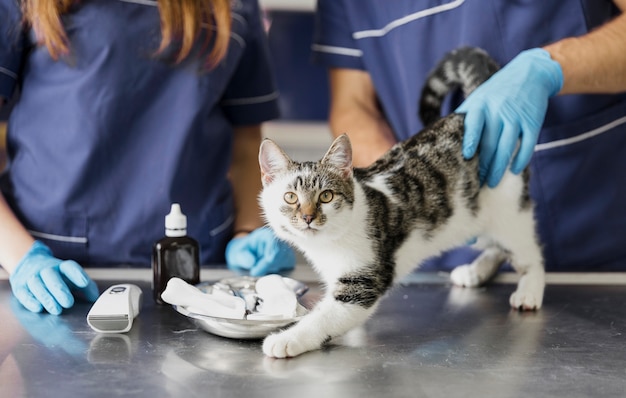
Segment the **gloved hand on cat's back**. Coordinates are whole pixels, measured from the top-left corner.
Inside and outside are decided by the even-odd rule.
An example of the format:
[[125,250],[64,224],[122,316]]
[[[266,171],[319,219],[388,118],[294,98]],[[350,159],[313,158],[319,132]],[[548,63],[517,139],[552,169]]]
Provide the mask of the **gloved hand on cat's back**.
[[29,250],[21,260],[11,275],[9,280],[14,295],[23,306],[33,312],[40,312],[44,309],[51,314],[58,315],[62,312],[63,308],[70,308],[74,303],[74,293],[78,294],[88,301],[93,302],[98,298],[99,292],[95,283],[85,272],[79,264],[71,260],[61,260],[53,256],[51,251],[46,245],[39,241],[35,241]]
[[[548,52],[538,47],[521,53],[474,91],[468,97],[454,112],[465,113],[465,133],[463,145],[463,154],[465,158],[473,158],[478,148],[479,154],[479,169],[480,181],[493,188],[499,183],[510,163],[512,173],[519,174],[530,162],[546,113],[549,99],[560,91],[563,83],[562,69],[556,61],[552,60]],[[519,149],[515,153],[519,141]]]
[[227,267],[232,270],[239,271],[247,271],[252,276],[258,276],[289,271],[295,267],[296,261],[296,257],[292,248],[286,243],[278,239],[269,228],[263,227],[255,230],[247,235],[231,240],[228,244],[226,250],[226,255]]

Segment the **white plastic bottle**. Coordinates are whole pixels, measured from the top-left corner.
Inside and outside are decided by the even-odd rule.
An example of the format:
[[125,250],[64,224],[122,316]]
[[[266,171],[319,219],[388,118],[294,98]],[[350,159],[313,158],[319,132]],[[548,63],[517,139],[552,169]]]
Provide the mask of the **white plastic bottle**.
[[194,285],[199,283],[199,275],[200,271],[199,258],[199,245],[197,241],[191,237],[187,235],[187,219],[178,203],[172,203],[170,212],[165,218],[165,236],[153,244],[152,263],[153,278],[152,289],[155,302],[159,304],[164,304],[161,298],[161,294],[165,289],[170,278],[175,277],[182,279],[188,283]]

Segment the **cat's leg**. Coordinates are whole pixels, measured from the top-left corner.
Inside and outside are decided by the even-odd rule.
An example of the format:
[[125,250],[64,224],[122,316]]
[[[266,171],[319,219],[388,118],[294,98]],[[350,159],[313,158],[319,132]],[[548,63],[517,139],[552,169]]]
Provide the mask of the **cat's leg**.
[[508,253],[498,246],[491,243],[483,246],[483,250],[479,256],[470,264],[458,266],[451,272],[450,277],[451,281],[457,286],[470,287],[476,287],[481,285],[488,281],[497,271],[500,266],[508,257]]
[[545,276],[544,263],[541,248],[538,242],[535,230],[535,221],[531,210],[522,210],[509,217],[506,227],[501,227],[497,235],[498,240],[510,253],[510,261],[512,266],[520,276],[516,291],[510,296],[510,304],[513,308],[527,310],[541,309],[545,285]]
[[332,338],[340,336],[352,329],[363,324],[375,310],[375,305],[367,307],[357,304],[352,304],[337,300],[331,295],[327,295],[311,312],[303,317],[298,323],[283,331],[267,336],[263,343],[263,350],[264,354],[271,357],[280,358],[294,357],[305,352],[319,349]]
[[514,244],[510,246],[512,251],[511,264],[520,276],[516,291],[510,296],[510,304],[513,308],[527,310],[541,309],[545,285],[545,273],[541,251],[539,244],[533,238],[531,242],[525,243]]

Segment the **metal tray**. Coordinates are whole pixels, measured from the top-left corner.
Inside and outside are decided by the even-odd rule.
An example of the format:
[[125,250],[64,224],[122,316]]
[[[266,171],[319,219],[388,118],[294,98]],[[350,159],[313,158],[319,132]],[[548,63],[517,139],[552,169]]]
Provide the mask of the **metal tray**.
[[[237,339],[262,339],[273,332],[297,322],[308,312],[307,308],[299,302],[295,317],[287,319],[264,320],[233,319],[214,317],[193,313],[183,306],[171,305],[176,311],[189,318],[192,322],[205,331],[223,337]],[[246,276],[223,279],[214,283],[204,282],[195,286],[206,293],[210,293],[216,284],[224,285],[228,285],[234,288],[253,288],[257,278]],[[285,278],[296,294],[298,298],[305,294],[308,289],[306,285],[290,278]]]

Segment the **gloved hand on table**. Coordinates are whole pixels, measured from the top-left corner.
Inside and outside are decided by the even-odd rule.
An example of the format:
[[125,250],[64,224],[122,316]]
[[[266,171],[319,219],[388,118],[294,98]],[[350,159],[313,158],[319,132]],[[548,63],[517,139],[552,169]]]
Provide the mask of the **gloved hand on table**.
[[228,268],[232,270],[248,270],[251,276],[259,276],[292,270],[295,266],[296,258],[294,251],[288,244],[278,239],[268,227],[262,227],[257,229],[245,236],[232,239],[228,244],[226,248],[226,259]]
[[[465,132],[463,146],[463,154],[465,158],[472,158],[479,147],[479,174],[481,183],[487,182],[488,186],[493,188],[498,184],[510,163],[512,172],[518,174],[527,166],[533,153],[547,109],[549,98],[560,92],[563,82],[562,69],[556,61],[552,60],[548,52],[539,48],[523,51],[473,92],[468,97],[454,112],[465,113]],[[511,165],[511,160],[519,142],[519,148]]]
[[61,260],[54,257],[50,249],[40,241],[35,241],[29,250],[19,263],[10,277],[10,285],[15,296],[24,307],[33,312],[39,312],[44,309],[51,314],[59,315],[63,308],[70,308],[74,303],[74,296],[72,291],[82,295],[86,300],[93,302],[98,298],[99,292],[95,282],[91,280],[79,264],[71,260]]

